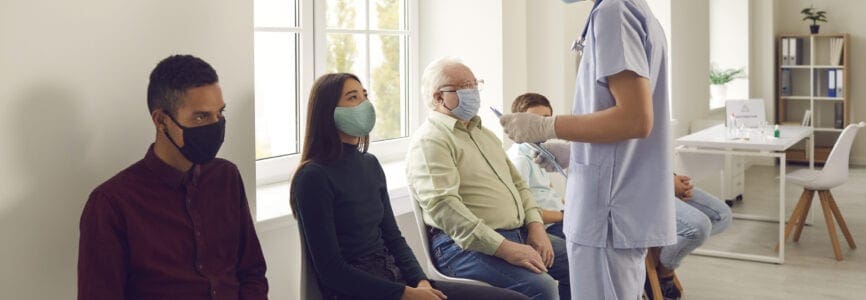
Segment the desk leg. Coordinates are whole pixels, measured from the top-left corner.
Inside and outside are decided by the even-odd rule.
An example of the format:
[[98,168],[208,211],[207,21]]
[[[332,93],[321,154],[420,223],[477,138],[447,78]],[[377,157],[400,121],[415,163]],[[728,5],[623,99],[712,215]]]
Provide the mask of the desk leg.
[[780,156],[780,188],[779,193],[780,197],[779,202],[779,233],[778,231],[779,248],[778,255],[780,263],[784,263],[785,253],[785,245],[784,232],[786,212],[785,207],[786,174],[786,153],[781,151]]

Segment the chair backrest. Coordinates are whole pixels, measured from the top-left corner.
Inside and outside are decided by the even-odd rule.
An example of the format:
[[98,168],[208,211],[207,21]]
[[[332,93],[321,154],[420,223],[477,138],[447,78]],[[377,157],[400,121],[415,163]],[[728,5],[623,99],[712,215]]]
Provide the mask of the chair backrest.
[[[490,286],[489,284],[479,281],[469,279],[450,277],[439,272],[432,260],[430,253],[431,249],[429,245],[429,238],[426,224],[423,219],[423,211],[419,203],[413,198],[409,200],[412,201],[412,205],[415,218],[423,251],[424,259],[427,263],[427,274],[428,278],[435,280],[485,286]],[[410,190],[410,195],[412,194]]]
[[317,275],[306,245],[303,230],[302,232],[298,225],[301,250],[300,295],[300,299],[311,300],[321,300],[322,296],[318,284]]
[[843,131],[837,140],[821,172],[821,181],[828,182],[834,182],[840,184],[844,183],[848,177],[850,152],[855,138],[860,128],[864,127],[866,122],[855,123],[848,125]]

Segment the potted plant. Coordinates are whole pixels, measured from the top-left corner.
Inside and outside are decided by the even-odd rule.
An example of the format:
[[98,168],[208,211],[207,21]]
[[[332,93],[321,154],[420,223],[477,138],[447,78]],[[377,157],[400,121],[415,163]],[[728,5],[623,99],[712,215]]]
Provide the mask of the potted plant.
[[827,22],[826,11],[820,10],[816,10],[813,5],[808,8],[804,8],[801,12],[804,16],[803,20],[809,20],[813,23],[810,26],[810,32],[813,34],[817,34],[819,31],[820,25],[816,24],[819,22]]
[[712,64],[709,78],[710,82],[711,96],[714,103],[725,103],[727,96],[727,84],[736,79],[747,77],[743,68],[735,69],[721,69]]

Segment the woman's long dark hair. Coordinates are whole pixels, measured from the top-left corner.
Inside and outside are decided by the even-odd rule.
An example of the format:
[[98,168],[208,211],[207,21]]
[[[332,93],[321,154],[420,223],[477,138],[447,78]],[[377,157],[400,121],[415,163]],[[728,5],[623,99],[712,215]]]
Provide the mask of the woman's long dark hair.
[[[323,75],[317,79],[312,88],[309,96],[306,127],[301,155],[301,161],[295,171],[295,176],[305,166],[310,163],[328,164],[337,160],[343,155],[343,145],[334,118],[334,112],[341,97],[345,82],[350,79],[360,82],[358,76],[348,73],[331,73]],[[369,144],[369,135],[361,138],[357,148],[363,152],[367,151]],[[297,217],[294,193],[290,191],[290,203],[293,213]]]

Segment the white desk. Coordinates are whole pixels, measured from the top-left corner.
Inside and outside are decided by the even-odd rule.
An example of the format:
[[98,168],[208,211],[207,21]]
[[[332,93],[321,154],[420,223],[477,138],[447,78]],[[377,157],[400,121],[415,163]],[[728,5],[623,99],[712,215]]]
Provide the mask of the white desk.
[[[690,175],[701,172],[705,173],[711,170],[720,170],[721,162],[718,156],[724,156],[724,165],[729,166],[732,156],[770,157],[779,159],[780,184],[779,189],[779,211],[778,218],[753,215],[735,214],[733,218],[760,221],[778,222],[779,228],[778,236],[779,242],[778,256],[767,256],[701,249],[696,250],[694,254],[781,264],[784,263],[785,250],[784,235],[785,219],[786,215],[785,208],[786,150],[804,139],[809,139],[809,148],[810,167],[813,163],[813,131],[811,127],[797,126],[780,126],[780,138],[775,138],[770,136],[763,138],[754,133],[750,140],[739,139],[735,140],[727,138],[725,125],[721,124],[677,139],[675,151],[681,167],[686,170],[683,174]],[[696,160],[690,160],[680,157],[687,153],[709,155],[712,159]],[[726,176],[722,176],[724,190]]]

